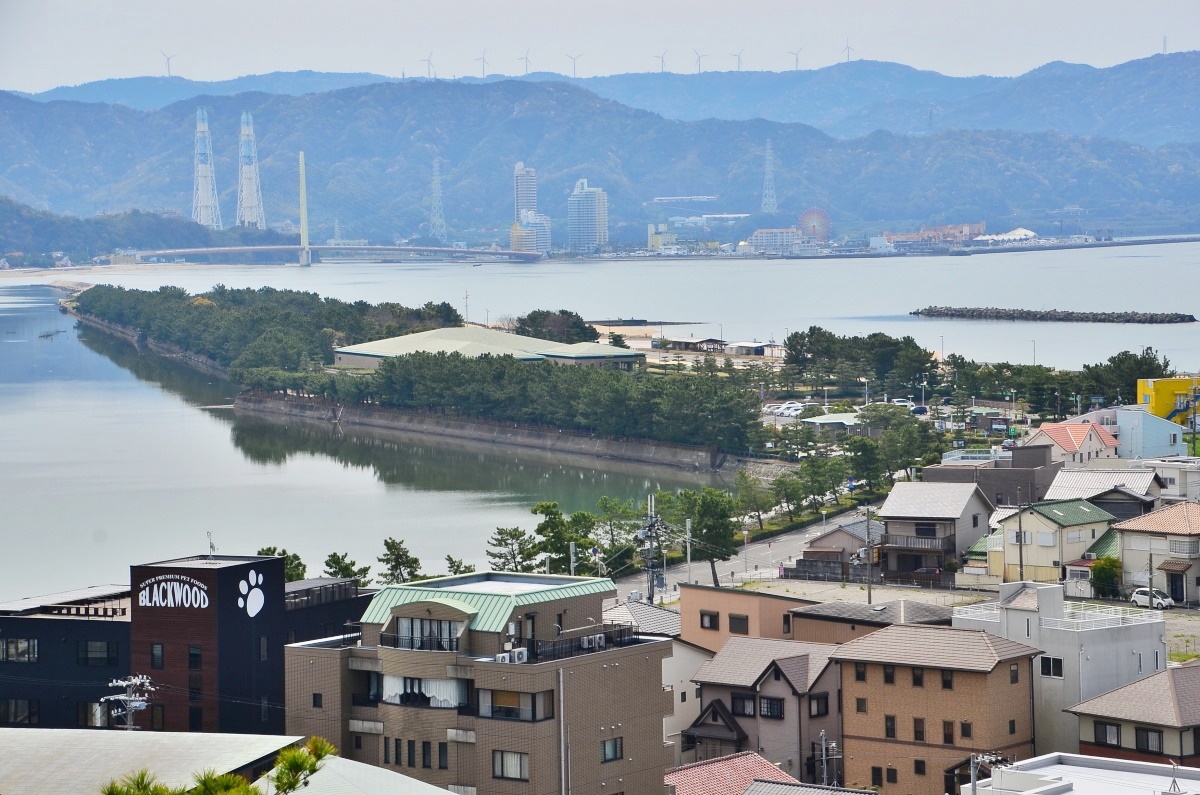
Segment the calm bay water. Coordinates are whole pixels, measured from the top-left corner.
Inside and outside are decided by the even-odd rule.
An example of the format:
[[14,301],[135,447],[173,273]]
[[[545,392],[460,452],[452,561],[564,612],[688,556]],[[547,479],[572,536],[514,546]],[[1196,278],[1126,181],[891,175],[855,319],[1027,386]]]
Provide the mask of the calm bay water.
[[430,444],[397,444],[235,419],[229,410],[203,408],[229,402],[234,388],[84,330],[56,311],[57,292],[29,285],[64,279],[151,289],[170,283],[198,292],[214,286],[295,288],[348,300],[395,301],[411,305],[446,300],[477,321],[519,315],[535,308],[570,308],[591,319],[626,317],[698,322],[668,333],[762,340],[817,323],[841,334],[910,334],[927,347],[986,361],[1032,361],[1070,369],[1149,344],[1167,355],[1178,369],[1200,369],[1200,336],[1195,325],[1163,326],[973,322],[913,318],[907,312],[932,304],[1102,311],[1200,312],[1192,292],[1164,287],[1195,271],[1200,243],[1004,254],[968,257],[821,261],[746,260],[600,261],[529,264],[321,264],[305,269],[292,266],[168,266],[4,275],[0,280],[0,533],[8,565],[0,582],[0,599],[95,583],[125,581],[129,563],[204,552],[209,529],[221,551],[239,555],[273,544],[300,553],[315,572],[329,551],[346,551],[361,564],[374,563],[386,536],[404,538],[430,571],[440,571],[445,553],[484,565],[486,540],[496,526],[534,526],[527,509],[538,499],[558,500],[569,510],[590,508],[601,494],[638,498],[654,488],[697,484],[680,473],[579,466],[535,456]]

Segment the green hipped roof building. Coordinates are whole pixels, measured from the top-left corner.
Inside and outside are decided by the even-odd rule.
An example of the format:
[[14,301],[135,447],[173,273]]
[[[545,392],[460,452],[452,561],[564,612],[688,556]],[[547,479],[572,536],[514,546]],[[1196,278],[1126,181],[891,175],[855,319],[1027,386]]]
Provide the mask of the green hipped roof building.
[[611,579],[573,576],[498,572],[481,572],[420,581],[415,583],[387,586],[375,595],[362,618],[363,624],[383,624],[387,622],[393,608],[407,604],[433,602],[449,606],[472,616],[469,627],[474,631],[490,633],[504,632],[514,613],[527,606],[581,595],[600,594],[610,598],[617,590]]

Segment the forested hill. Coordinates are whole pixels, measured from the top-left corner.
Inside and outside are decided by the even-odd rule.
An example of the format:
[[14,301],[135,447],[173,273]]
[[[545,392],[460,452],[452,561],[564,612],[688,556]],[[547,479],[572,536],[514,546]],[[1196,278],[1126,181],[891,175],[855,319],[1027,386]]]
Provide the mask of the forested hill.
[[296,152],[305,150],[315,239],[331,236],[334,217],[341,218],[343,234],[386,242],[418,231],[426,216],[432,160],[441,158],[446,219],[453,229],[490,229],[495,241],[506,240],[511,216],[513,162],[522,161],[538,169],[540,209],[561,223],[571,188],[580,177],[607,191],[615,235],[644,240],[644,223],[680,209],[643,206],[655,196],[718,195],[705,212],[753,212],[760,204],[764,142],[773,140],[780,215],[750,220],[759,225],[788,225],[808,206],[823,206],[840,229],[986,220],[991,228],[1009,228],[1014,213],[1043,213],[1072,204],[1090,209],[1090,219],[1193,219],[1200,200],[1200,145],[1172,145],[1153,150],[1105,138],[1074,139],[1051,133],[949,131],[910,137],[882,133],[841,141],[805,125],[761,121],[670,121],[650,112],[632,109],[565,83],[507,81],[484,85],[445,81],[378,84],[298,97],[259,94],[201,98],[147,113],[119,106],[64,102],[40,103],[0,92],[0,162],[17,164],[0,173],[0,193],[51,210],[83,215],[132,207],[164,207],[191,212],[194,106],[208,105],[223,212],[231,218],[235,207],[239,113],[253,111],[268,221],[298,218]]

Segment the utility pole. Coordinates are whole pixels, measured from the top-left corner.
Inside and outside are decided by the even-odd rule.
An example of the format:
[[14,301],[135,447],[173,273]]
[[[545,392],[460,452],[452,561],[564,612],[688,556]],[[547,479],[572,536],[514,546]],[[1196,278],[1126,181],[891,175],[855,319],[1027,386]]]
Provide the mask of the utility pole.
[[871,515],[869,504],[866,508],[866,527],[867,549],[867,564],[868,568],[867,587],[867,591],[868,605],[872,604],[873,564],[873,548],[871,528]]
[[1025,582],[1024,569],[1023,552],[1024,540],[1022,520],[1024,507],[1021,498],[1021,489],[1019,486],[1017,490],[1018,501],[1017,499],[1018,515],[1018,531],[1017,535],[1019,559],[1019,582]]
[[656,515],[653,495],[649,495],[647,501],[648,508],[645,526],[637,534],[639,539],[646,542],[646,546],[641,548],[640,552],[647,572],[647,593],[648,601],[653,605],[656,579],[656,572],[658,565],[656,547],[661,547],[660,534],[663,528],[662,519]]
[[132,731],[138,728],[134,723],[134,713],[146,709],[149,694],[155,690],[148,677],[140,675],[133,675],[121,680],[112,680],[109,686],[115,688],[125,688],[125,693],[101,697],[101,703],[115,702],[121,705],[112,711],[112,715],[125,717],[124,729]]
[[571,576],[575,575],[576,542],[572,540],[569,544],[569,554],[570,558],[569,565],[569,571]]
[[970,759],[970,763],[971,791],[972,795],[977,795],[977,784],[979,767],[984,764],[991,766],[1003,761],[1003,757],[991,752],[981,755],[972,753]]
[[692,522],[691,518],[686,518],[686,534],[685,538],[686,544],[687,568],[687,580],[688,584],[692,584],[691,556],[692,548],[691,544],[692,540],[691,535],[691,526]]

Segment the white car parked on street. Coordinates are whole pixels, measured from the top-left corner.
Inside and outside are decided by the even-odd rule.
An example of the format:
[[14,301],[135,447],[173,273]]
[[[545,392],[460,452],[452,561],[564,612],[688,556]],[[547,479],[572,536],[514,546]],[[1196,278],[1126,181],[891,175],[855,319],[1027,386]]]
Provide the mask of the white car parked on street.
[[1164,592],[1160,590],[1143,587],[1135,590],[1131,596],[1130,603],[1137,606],[1159,609],[1165,609],[1176,606],[1174,600]]

